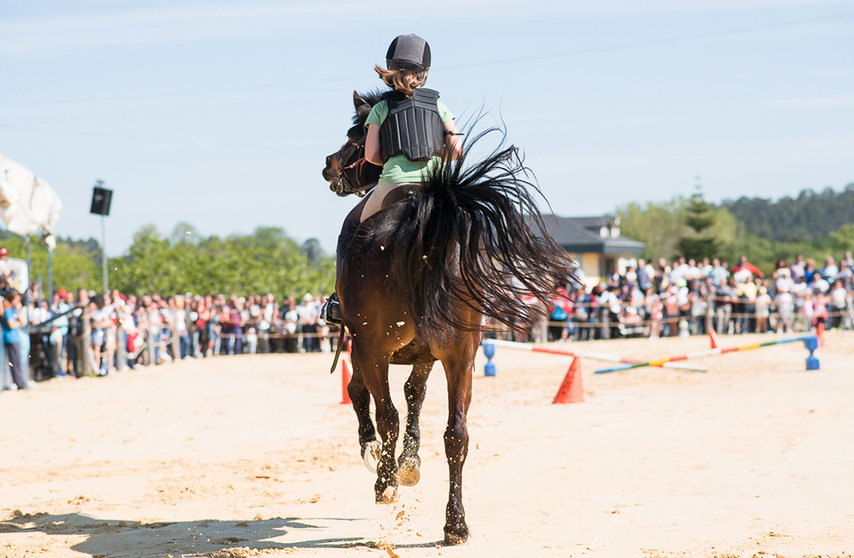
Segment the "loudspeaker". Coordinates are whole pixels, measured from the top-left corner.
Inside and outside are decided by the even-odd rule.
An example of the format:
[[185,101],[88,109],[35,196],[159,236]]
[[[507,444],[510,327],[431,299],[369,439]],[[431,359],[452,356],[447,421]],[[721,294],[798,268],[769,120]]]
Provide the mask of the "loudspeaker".
[[93,188],[93,192],[91,204],[90,213],[99,215],[108,216],[110,211],[111,200],[112,194],[112,190],[96,186]]

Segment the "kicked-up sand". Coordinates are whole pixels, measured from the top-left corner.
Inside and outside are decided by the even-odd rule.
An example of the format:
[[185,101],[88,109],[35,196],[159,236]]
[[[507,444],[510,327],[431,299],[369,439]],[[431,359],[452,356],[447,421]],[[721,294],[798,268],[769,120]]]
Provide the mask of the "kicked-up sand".
[[[831,332],[817,354],[821,370],[807,372],[802,342],[691,360],[708,372],[647,368],[596,376],[593,371],[612,364],[582,358],[583,404],[551,405],[572,358],[497,348],[495,377],[483,377],[484,357],[478,356],[469,420],[470,448],[464,471],[464,501],[472,538],[459,547],[440,546],[448,486],[442,434],[448,416],[442,366],[435,365],[422,416],[421,482],[414,488],[401,487],[397,504],[374,505],[374,479],[359,459],[355,415],[343,404],[340,371],[330,376],[331,355],[264,355],[192,360],[100,378],[52,379],[27,392],[0,392],[0,556],[98,557],[407,556],[485,557],[498,556],[659,557],[853,557],[854,546],[854,332]],[[622,340],[559,344],[561,348],[648,360],[709,348],[708,337]],[[406,416],[402,388],[408,369],[392,366],[391,380],[401,418]],[[721,345],[734,346],[774,339],[774,335],[721,337]]]

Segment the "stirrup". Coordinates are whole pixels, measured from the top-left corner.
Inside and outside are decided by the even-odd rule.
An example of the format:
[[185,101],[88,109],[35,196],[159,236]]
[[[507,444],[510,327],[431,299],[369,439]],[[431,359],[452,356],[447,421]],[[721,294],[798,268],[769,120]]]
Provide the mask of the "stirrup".
[[321,308],[320,317],[328,323],[333,324],[341,324],[341,320],[340,303],[337,297],[337,293],[333,293],[327,300]]

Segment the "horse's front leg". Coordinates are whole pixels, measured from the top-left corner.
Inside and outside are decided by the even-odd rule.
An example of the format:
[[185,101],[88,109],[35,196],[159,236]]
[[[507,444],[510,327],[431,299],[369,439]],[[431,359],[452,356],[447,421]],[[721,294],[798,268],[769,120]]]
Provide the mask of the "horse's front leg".
[[359,370],[365,383],[376,404],[376,426],[382,442],[382,449],[380,458],[377,468],[377,480],[375,486],[376,503],[389,503],[395,501],[397,496],[397,466],[395,458],[395,450],[399,432],[399,416],[391,398],[388,380],[388,373],[389,361],[388,356],[372,356],[364,355],[354,346],[352,355],[354,368]]
[[462,498],[462,472],[468,449],[467,413],[471,400],[473,355],[473,351],[470,358],[455,357],[443,360],[448,384],[449,410],[448,424],[444,436],[446,455],[449,467],[449,498],[446,509],[446,521],[444,529],[444,543],[449,544],[460,544],[466,541],[469,535]]
[[375,428],[370,415],[370,394],[365,384],[359,369],[354,367],[353,374],[347,388],[350,399],[358,421],[358,432],[361,456],[366,466],[372,473],[376,473],[381,451],[381,445],[377,442]]
[[419,420],[421,409],[426,393],[426,383],[434,363],[422,363],[413,365],[413,370],[404,386],[404,391],[407,403],[407,418],[403,442],[403,449],[398,462],[398,481],[405,486],[414,486],[420,479],[420,458],[418,454],[420,446],[420,433]]

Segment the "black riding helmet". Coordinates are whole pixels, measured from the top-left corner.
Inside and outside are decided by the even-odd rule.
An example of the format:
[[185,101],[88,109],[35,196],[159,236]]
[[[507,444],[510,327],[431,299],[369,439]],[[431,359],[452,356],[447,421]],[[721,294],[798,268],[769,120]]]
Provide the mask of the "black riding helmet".
[[421,72],[429,68],[431,63],[431,53],[429,45],[423,38],[413,34],[398,35],[391,43],[386,54],[387,64],[388,69],[393,70],[412,70],[417,72]]

